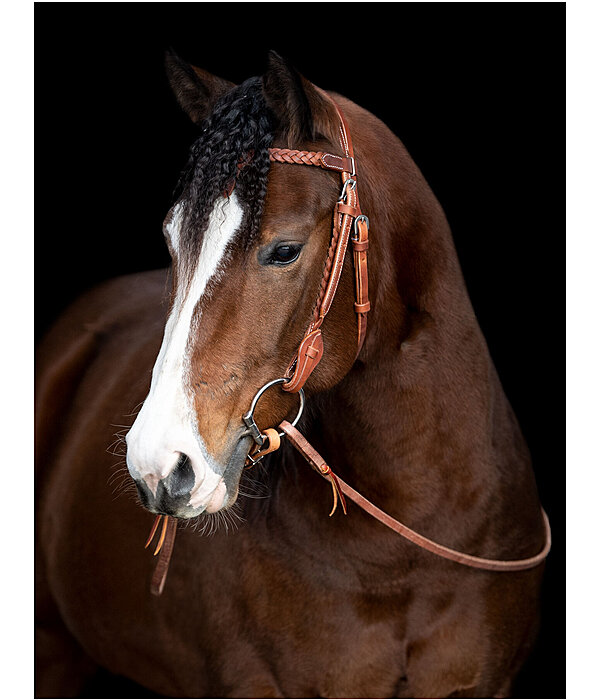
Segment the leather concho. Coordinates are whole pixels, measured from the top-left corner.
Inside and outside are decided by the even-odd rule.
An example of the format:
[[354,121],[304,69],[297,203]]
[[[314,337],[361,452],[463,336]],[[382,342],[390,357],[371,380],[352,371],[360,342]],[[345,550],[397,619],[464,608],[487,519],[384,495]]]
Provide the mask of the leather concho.
[[289,382],[281,387],[286,391],[294,393],[300,390],[308,378],[323,356],[324,349],[322,333],[320,328],[306,334],[301,342],[294,360],[286,373],[286,379],[289,375]]

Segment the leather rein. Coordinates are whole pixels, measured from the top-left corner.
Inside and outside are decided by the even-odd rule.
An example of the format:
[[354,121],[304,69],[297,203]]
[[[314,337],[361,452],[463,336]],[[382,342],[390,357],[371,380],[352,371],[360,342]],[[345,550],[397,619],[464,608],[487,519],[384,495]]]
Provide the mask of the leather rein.
[[[305,401],[303,386],[322,358],[324,351],[322,325],[336,294],[349,242],[352,246],[355,277],[355,298],[354,307],[357,317],[357,358],[364,343],[369,309],[367,255],[369,244],[369,219],[362,213],[358,197],[356,163],[347,123],[339,107],[328,94],[321,92],[334,106],[339,118],[339,138],[342,156],[324,152],[305,151],[282,148],[269,148],[271,162],[314,166],[341,173],[342,189],[333,211],[333,231],[318,295],[311,321],[283,377],[267,383],[256,394],[249,411],[242,418],[257,446],[246,458],[246,468],[251,468],[265,456],[279,449],[281,438],[286,437],[312,468],[331,484],[333,497],[332,516],[339,504],[347,515],[346,496],[370,515],[417,546],[448,560],[474,568],[499,572],[520,571],[534,568],[543,562],[551,549],[551,533],[548,517],[542,508],[542,514],[545,530],[545,544],[539,553],[529,558],[514,560],[500,560],[483,558],[460,552],[439,544],[421,535],[387,514],[365,498],[334,473],[324,459],[295,427],[303,411]],[[299,394],[300,408],[293,422],[281,421],[278,431],[272,428],[261,431],[254,420],[254,409],[265,390],[279,384],[283,391]],[[162,521],[161,531],[154,555],[159,557],[151,582],[151,592],[159,596],[164,588],[177,527],[176,518],[164,515],[157,515],[145,547],[150,545]]]

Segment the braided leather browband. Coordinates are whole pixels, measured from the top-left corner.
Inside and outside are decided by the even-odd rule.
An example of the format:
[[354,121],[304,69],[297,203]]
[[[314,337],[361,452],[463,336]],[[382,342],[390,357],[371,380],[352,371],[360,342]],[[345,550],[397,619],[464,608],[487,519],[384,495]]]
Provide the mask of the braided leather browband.
[[344,157],[322,152],[316,152],[276,148],[270,148],[269,151],[271,161],[284,163],[306,165],[312,165],[341,172],[347,172],[352,173],[354,169],[354,165],[351,158]]
[[280,163],[315,166],[341,173],[343,187],[342,194],[334,207],[332,236],[312,320],[285,375],[289,381],[281,386],[285,391],[295,393],[300,391],[322,357],[324,349],[321,326],[332,304],[342,272],[348,242],[352,241],[354,263],[356,300],[354,306],[357,317],[357,357],[365,340],[367,316],[369,310],[367,257],[369,224],[367,218],[361,212],[358,196],[356,168],[353,148],[346,121],[337,104],[327,94],[322,92],[333,105],[340,119],[339,134],[343,156],[319,151],[315,152],[281,148],[269,148],[270,161]]

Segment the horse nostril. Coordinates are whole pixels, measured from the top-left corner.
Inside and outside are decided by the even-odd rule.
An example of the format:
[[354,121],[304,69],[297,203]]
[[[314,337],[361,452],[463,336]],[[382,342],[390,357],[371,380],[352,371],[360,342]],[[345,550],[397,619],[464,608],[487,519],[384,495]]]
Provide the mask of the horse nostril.
[[195,477],[191,461],[187,455],[181,453],[176,465],[170,474],[163,481],[166,489],[171,497],[183,496],[189,494],[195,483]]
[[189,457],[185,454],[181,452],[177,463],[176,464],[174,469],[178,469],[179,467],[183,467],[188,460],[189,462]]

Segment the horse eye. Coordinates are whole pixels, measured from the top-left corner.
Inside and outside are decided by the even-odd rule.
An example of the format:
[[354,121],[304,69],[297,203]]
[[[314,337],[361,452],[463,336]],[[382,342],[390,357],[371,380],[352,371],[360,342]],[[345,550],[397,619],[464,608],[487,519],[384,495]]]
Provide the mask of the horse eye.
[[297,244],[280,244],[273,250],[269,261],[271,264],[286,265],[295,261],[299,256],[302,246]]

